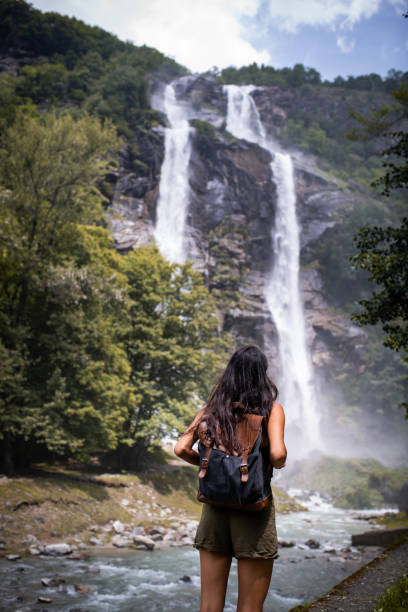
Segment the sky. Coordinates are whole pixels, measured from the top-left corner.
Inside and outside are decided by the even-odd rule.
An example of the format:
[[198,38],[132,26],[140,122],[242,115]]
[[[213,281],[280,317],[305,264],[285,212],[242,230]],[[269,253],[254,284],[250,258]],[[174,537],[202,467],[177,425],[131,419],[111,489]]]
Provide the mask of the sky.
[[389,69],[408,71],[408,20],[401,15],[408,11],[408,0],[87,0],[29,0],[34,7],[44,11],[53,11],[80,19],[90,25],[97,25],[125,40],[131,41],[137,45],[145,44],[156,48],[194,72],[203,72],[213,67],[242,66],[255,62],[280,68],[300,63],[319,71],[324,79],[331,80],[339,75],[343,76],[375,73],[385,76]]

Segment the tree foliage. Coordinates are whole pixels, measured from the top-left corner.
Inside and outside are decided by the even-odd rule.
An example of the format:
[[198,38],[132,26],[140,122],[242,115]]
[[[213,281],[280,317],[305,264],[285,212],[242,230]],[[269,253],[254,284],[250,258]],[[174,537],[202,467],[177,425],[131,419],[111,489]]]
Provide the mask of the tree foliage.
[[[385,334],[384,344],[394,350],[408,352],[408,218],[404,217],[399,225],[379,226],[362,226],[355,238],[356,245],[359,252],[352,258],[354,265],[369,272],[370,279],[379,286],[380,290],[374,290],[372,296],[359,302],[363,310],[353,315],[353,319],[362,325],[373,325],[380,323]],[[391,192],[408,189],[408,134],[406,130],[406,123],[408,119],[408,88],[403,84],[392,94],[396,103],[392,107],[382,109],[365,118],[355,114],[363,129],[363,136],[387,137],[392,139],[391,145],[387,146],[383,153],[384,174],[373,182],[373,186],[381,186],[384,196],[390,196]],[[408,416],[408,404],[404,403],[406,407]]]
[[362,227],[356,237],[356,245],[359,252],[353,259],[355,265],[369,272],[371,280],[380,286],[380,291],[374,291],[370,298],[359,302],[363,309],[362,314],[357,314],[352,317],[362,325],[372,325],[380,323],[386,335],[384,344],[394,350],[408,350],[408,218],[404,218],[399,227]]
[[67,113],[58,115],[54,112],[36,117],[21,113],[3,135],[0,148],[0,437],[5,469],[11,470],[16,449],[21,446],[28,461],[39,448],[61,455],[73,455],[85,459],[95,452],[135,446],[142,450],[161,440],[164,436],[182,430],[206,395],[225,349],[225,342],[218,337],[214,303],[199,274],[188,265],[171,265],[152,247],[141,248],[125,256],[119,256],[105,226],[101,184],[106,174],[114,169],[120,142],[111,121],[101,122],[86,113],[75,119]]

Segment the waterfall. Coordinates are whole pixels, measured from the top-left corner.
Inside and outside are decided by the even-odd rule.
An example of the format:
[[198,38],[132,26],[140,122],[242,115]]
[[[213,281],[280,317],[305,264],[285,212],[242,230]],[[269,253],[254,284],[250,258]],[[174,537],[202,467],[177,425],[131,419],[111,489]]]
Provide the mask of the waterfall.
[[235,136],[255,143],[265,148],[273,155],[272,172],[277,191],[277,206],[275,224],[271,231],[273,250],[273,264],[265,284],[265,298],[277,330],[282,377],[280,384],[280,398],[287,414],[288,425],[297,431],[297,443],[299,448],[299,432],[303,436],[300,455],[316,447],[318,443],[318,416],[311,360],[306,340],[305,323],[299,285],[299,227],[296,215],[296,189],[291,155],[278,152],[272,141],[268,140],[251,93],[256,88],[252,86],[239,87],[234,85],[223,86],[228,96],[227,129]]
[[157,208],[154,235],[157,245],[163,257],[174,263],[184,263],[186,259],[185,224],[190,195],[188,169],[191,152],[191,129],[182,108],[177,102],[173,85],[166,85],[164,96],[164,110],[171,126],[165,130],[165,155],[161,170],[159,189],[159,196]]
[[291,420],[297,424],[305,437],[309,448],[315,448],[318,441],[318,419],[312,366],[306,340],[304,316],[299,286],[299,258],[300,252],[299,227],[296,216],[296,193],[292,160],[290,155],[276,152],[272,164],[273,174],[277,189],[277,205],[275,225],[272,231],[274,262],[265,290],[267,303],[278,331],[279,343],[279,352],[283,375],[282,386],[282,397]]

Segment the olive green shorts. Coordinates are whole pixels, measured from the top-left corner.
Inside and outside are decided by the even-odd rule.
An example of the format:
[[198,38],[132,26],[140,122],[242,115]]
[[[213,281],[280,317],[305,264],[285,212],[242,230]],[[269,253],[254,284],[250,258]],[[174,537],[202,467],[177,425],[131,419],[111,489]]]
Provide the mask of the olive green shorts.
[[274,559],[278,557],[278,546],[275,522],[275,513],[273,503],[261,511],[252,511],[232,510],[216,507],[204,502],[200,522],[198,526],[194,544],[194,548],[201,549],[220,554],[239,558],[257,558]]

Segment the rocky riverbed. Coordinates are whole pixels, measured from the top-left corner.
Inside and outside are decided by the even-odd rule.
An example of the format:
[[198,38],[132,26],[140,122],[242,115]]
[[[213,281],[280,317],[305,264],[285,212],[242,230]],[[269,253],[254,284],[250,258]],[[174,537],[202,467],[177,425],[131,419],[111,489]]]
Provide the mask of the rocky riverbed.
[[[163,530],[147,525],[143,529],[114,520],[94,531],[91,526],[82,542],[72,546],[73,552],[67,552],[68,542],[60,542],[61,548],[47,546],[40,554],[16,558],[12,561],[0,558],[0,594],[5,611],[36,612],[45,608],[68,612],[91,611],[122,612],[142,609],[146,612],[163,609],[176,611],[199,608],[199,555],[190,545],[195,522],[192,518],[180,523],[178,517]],[[286,612],[293,606],[315,599],[377,555],[381,549],[374,547],[351,547],[351,535],[365,529],[366,525],[361,518],[365,514],[335,509],[329,503],[314,496],[309,505],[310,510],[276,515],[280,545],[280,557],[275,563],[271,587],[265,605],[265,612]],[[233,562],[225,610],[230,612],[236,609],[237,565]],[[102,547],[96,539],[105,543]]]
[[[49,467],[34,477],[0,478],[0,556],[24,556],[81,554],[85,550],[94,548],[150,550],[171,546],[175,547],[191,545],[202,506],[196,501],[197,475],[195,469],[174,462],[160,466],[139,474],[103,474],[97,475],[59,468],[52,471]],[[278,488],[274,487],[274,495],[277,512],[282,513],[302,510],[302,506]]]

